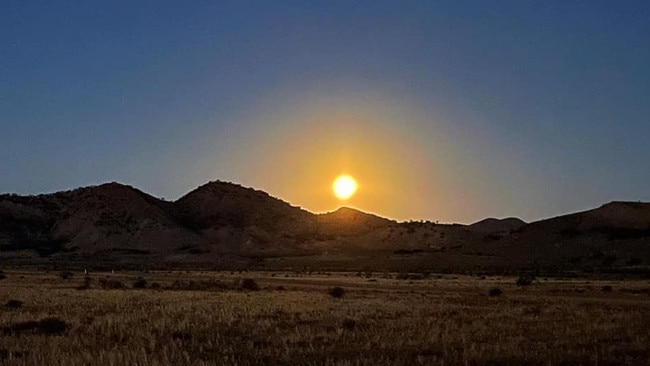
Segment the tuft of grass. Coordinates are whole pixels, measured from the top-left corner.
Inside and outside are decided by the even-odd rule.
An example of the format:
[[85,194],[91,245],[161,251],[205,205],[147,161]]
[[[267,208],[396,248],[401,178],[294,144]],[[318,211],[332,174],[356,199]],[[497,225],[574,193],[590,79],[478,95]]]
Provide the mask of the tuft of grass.
[[329,295],[335,298],[340,298],[344,297],[345,294],[345,290],[342,288],[337,286],[330,289],[328,292]]

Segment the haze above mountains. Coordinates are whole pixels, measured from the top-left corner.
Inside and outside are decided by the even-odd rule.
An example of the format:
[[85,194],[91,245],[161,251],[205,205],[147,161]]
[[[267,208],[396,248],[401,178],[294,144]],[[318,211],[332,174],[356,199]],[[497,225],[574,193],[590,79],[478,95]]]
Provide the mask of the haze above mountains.
[[398,222],[345,207],[327,214],[314,214],[257,190],[230,183],[216,181],[203,185],[174,202],[160,200],[130,186],[114,183],[37,196],[0,195],[0,257],[3,263],[14,266],[81,267],[109,267],[245,269],[440,271],[458,272],[497,271],[504,272],[537,269],[553,271],[646,271],[650,262],[650,203],[613,202],[592,210],[557,217],[528,224],[516,218],[498,219],[489,218],[470,225],[423,222]]

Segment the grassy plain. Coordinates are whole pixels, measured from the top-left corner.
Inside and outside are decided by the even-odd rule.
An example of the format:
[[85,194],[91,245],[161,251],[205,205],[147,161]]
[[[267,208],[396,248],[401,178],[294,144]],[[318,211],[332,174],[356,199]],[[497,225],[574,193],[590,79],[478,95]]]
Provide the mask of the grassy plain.
[[[395,274],[357,275],[353,273],[312,274],[253,272],[238,273],[220,272],[91,273],[88,283],[81,272],[63,280],[58,272],[5,271],[6,278],[0,281],[0,364],[13,365],[411,365],[650,365],[650,281],[597,281],[585,279],[539,279],[529,286],[517,286],[513,277],[429,276],[423,279],[397,279]],[[243,289],[241,278],[251,278],[260,286],[258,291]],[[342,298],[332,297],[328,291],[336,286],[345,289]],[[133,288],[138,277],[145,278],[144,288]],[[54,318],[54,327],[49,323],[40,320]],[[107,289],[124,284],[126,289]]]

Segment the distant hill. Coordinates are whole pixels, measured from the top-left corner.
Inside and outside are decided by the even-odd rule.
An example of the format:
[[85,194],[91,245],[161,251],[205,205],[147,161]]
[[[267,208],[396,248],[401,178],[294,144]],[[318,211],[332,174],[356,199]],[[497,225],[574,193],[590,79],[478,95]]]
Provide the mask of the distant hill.
[[518,218],[509,218],[501,219],[491,218],[487,218],[475,223],[468,226],[468,229],[475,232],[488,234],[493,233],[508,233],[514,230],[517,230],[526,225],[526,222]]
[[613,202],[596,209],[557,217],[528,224],[516,218],[497,219],[489,218],[470,225],[445,225],[428,222],[399,222],[345,207],[329,213],[314,214],[257,190],[230,183],[216,181],[199,187],[174,202],[160,200],[130,186],[114,183],[37,196],[0,195],[0,260],[7,265],[37,265],[51,268],[71,266],[233,268],[424,271],[492,271],[505,272],[534,269],[595,272],[650,271],[650,203]]

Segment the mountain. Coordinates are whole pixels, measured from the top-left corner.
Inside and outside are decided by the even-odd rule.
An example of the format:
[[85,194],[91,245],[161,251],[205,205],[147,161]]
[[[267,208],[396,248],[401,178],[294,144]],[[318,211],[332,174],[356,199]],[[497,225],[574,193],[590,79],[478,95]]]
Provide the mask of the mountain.
[[650,271],[650,203],[613,202],[592,210],[557,217],[528,224],[516,218],[497,219],[489,218],[470,225],[448,225],[422,221],[398,222],[346,207],[325,214],[314,214],[257,190],[231,183],[216,181],[200,186],[174,202],[160,200],[130,186],[114,183],[37,196],[0,195],[0,260],[10,265],[81,266],[231,268],[421,271],[465,272],[470,271],[510,272],[526,269],[542,269],[558,271]]
[[94,187],[81,188],[71,191],[32,197],[0,196],[0,239],[0,251],[4,252],[32,250],[41,256],[60,254],[71,254],[75,256],[91,256],[97,258],[116,258],[121,260],[133,256],[152,256],[158,260],[161,255],[182,257],[184,252],[209,248],[207,240],[192,230],[178,224],[171,213],[173,210],[170,204],[152,197],[134,188],[116,183],[109,183]]
[[525,258],[533,259],[542,265],[592,270],[605,266],[633,266],[641,264],[650,265],[650,204],[634,202],[612,202],[595,209],[556,217],[532,223],[517,230],[511,237],[504,240],[505,249],[512,258]]
[[279,255],[298,252],[298,245],[316,233],[316,224],[315,215],[271,196],[264,192],[226,182],[211,182],[200,187],[184,196],[173,204],[175,215],[181,224],[199,233],[211,243],[216,251],[244,255]]

